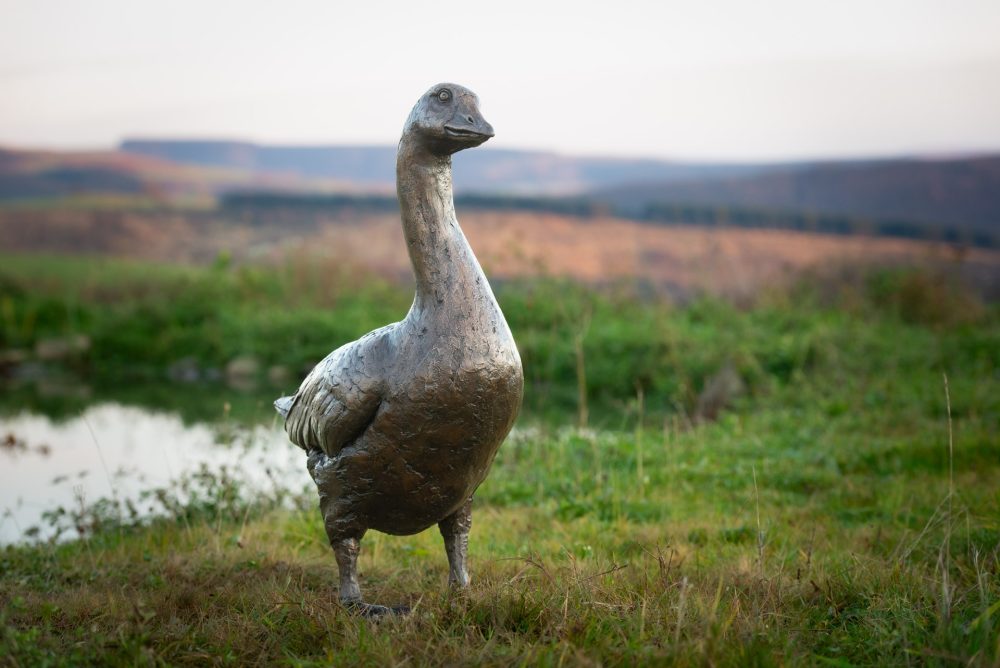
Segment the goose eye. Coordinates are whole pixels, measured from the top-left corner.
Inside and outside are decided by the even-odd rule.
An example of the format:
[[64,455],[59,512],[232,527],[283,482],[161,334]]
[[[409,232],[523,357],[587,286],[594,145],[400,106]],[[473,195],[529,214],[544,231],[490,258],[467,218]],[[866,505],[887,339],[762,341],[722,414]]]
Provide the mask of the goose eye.
[[441,90],[437,95],[438,99],[443,102],[448,102],[451,98],[451,92],[447,90]]

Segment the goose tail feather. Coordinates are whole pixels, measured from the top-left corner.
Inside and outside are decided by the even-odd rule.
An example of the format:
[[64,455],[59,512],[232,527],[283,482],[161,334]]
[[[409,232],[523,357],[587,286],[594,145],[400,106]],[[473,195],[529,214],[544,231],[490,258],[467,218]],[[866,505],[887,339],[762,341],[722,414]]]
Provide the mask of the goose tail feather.
[[285,396],[274,401],[274,406],[277,411],[283,418],[287,418],[294,401],[294,396]]

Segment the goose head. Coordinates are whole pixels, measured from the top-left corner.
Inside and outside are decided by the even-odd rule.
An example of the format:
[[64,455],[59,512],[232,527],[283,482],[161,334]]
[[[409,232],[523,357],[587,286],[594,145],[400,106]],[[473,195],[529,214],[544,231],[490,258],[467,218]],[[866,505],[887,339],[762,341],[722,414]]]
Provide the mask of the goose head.
[[493,128],[483,117],[479,109],[479,98],[470,90],[460,85],[449,83],[441,83],[428,90],[418,101],[408,117],[403,134],[418,141],[434,154],[446,156],[464,149],[478,146],[494,136]]

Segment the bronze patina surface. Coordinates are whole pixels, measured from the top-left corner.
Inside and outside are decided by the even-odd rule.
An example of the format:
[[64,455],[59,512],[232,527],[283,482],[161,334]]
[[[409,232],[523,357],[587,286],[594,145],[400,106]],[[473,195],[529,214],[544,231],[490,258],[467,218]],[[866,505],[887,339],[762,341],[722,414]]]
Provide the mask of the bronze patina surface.
[[517,347],[487,280],[458,223],[453,204],[451,154],[478,146],[494,135],[480,112],[476,95],[462,86],[447,83],[436,85],[420,98],[406,121],[397,155],[397,187],[404,233],[416,280],[416,296],[407,317],[336,349],[313,369],[293,396],[276,401],[291,440],[308,452],[307,465],[319,491],[321,514],[340,569],[340,600],[368,615],[379,615],[391,609],[361,601],[356,565],[360,541],[368,528],[399,535],[418,533],[436,523],[442,533],[450,567],[449,583],[463,588],[469,581],[466,558],[473,494],[487,474],[496,453],[518,414],[523,392],[523,374]]

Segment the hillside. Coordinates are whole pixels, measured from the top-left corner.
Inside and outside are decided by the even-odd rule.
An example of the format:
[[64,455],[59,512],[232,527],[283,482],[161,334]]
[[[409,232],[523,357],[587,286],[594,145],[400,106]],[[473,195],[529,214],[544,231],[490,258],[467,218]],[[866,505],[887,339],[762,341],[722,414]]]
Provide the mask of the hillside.
[[[810,223],[786,219],[805,216],[831,216],[837,219],[812,227],[825,231],[852,232],[870,222],[877,232],[893,234],[892,228],[903,226],[895,236],[927,236],[914,230],[922,225],[943,228],[985,231],[991,238],[1000,224],[1000,156],[770,164],[715,164],[564,156],[540,152],[487,149],[455,155],[455,182],[459,195],[473,193],[580,199],[625,217],[693,223],[726,223],[744,226],[810,228]],[[303,179],[326,179],[353,184],[357,190],[392,192],[395,148],[375,146],[271,146],[219,141],[126,140],[122,152],[201,166],[243,170],[249,173]],[[536,202],[524,208],[557,209],[562,206]]]
[[[611,216],[658,224],[686,224],[781,229],[849,235],[860,234],[955,242],[993,248],[1000,246],[1000,156],[754,165],[728,165],[575,157],[528,151],[486,150],[456,155],[455,179],[458,205],[485,210],[566,214],[590,218]],[[374,146],[269,146],[227,141],[128,140],[120,151],[70,152],[0,150],[0,202],[9,206],[150,208],[156,206],[234,209],[251,218],[271,216],[274,208],[352,209],[378,212],[395,211],[394,148]]]
[[[494,149],[487,147],[482,150],[455,154],[455,184],[460,190],[480,192],[549,195],[579,194],[592,189],[642,181],[670,182],[708,177],[731,176],[768,170],[769,166],[684,163],[642,159],[625,159],[590,157],[575,157],[543,152]],[[331,179],[350,182],[360,187],[378,190],[391,189],[395,182],[395,146],[273,146],[234,141],[129,139],[122,142],[120,150],[125,153],[159,158],[184,164],[245,170],[258,173],[282,174],[307,179]]]
[[1000,224],[1000,155],[946,160],[905,159],[864,162],[822,163],[783,166],[775,169],[739,175],[726,175],[697,179],[640,183],[598,190],[592,193],[594,198],[637,211],[654,203],[679,203],[706,206],[808,212],[877,218],[891,218],[922,223],[995,228]]
[[112,198],[128,203],[212,205],[220,194],[227,192],[267,189],[283,192],[306,192],[351,191],[351,185],[330,180],[310,180],[273,173],[255,172],[235,167],[209,166],[177,162],[153,156],[114,151],[45,151],[5,149],[0,146],[0,202],[60,205],[68,201],[92,203]]

